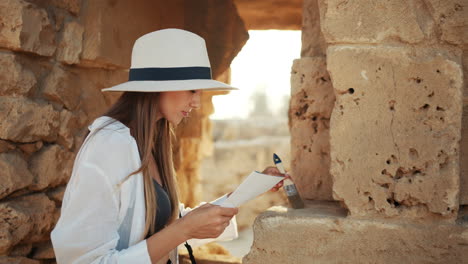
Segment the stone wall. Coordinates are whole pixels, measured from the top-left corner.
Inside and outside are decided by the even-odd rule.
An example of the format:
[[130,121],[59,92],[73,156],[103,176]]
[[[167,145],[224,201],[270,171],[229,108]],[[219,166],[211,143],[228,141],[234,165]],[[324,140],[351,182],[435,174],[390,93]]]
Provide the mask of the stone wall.
[[[249,37],[232,1],[198,0],[196,5],[191,1],[158,1],[140,0],[136,1],[40,0],[5,0],[0,3],[0,172],[0,263],[53,263],[54,255],[48,235],[59,217],[62,196],[71,173],[74,158],[89,124],[109,107],[118,97],[120,93],[101,93],[101,89],[127,80],[132,45],[136,38],[148,32],[163,28],[174,27],[183,28],[201,35],[206,39],[214,78],[220,77],[228,68],[231,61]],[[181,137],[178,162],[179,181],[182,185],[188,181],[197,187],[199,179],[196,171],[190,171],[200,160],[185,160],[201,153],[210,129],[208,119],[212,95],[206,94],[202,101],[208,105],[189,121],[195,128],[189,131],[181,127],[177,131]],[[183,201],[188,204],[197,203],[198,196],[186,196],[187,190],[182,190]]]
[[[304,4],[303,37],[309,41],[303,48],[302,58],[294,63],[292,74],[291,128],[293,139],[293,176],[303,196],[316,201],[306,201],[306,208],[297,210],[281,207],[271,208],[257,218],[254,227],[254,242],[249,254],[243,259],[243,263],[269,262],[274,263],[467,263],[468,221],[466,204],[468,175],[467,92],[468,0],[452,1],[419,0],[383,2],[375,1],[307,0]],[[324,59],[323,52],[322,33],[327,45]],[[328,182],[328,190],[318,183]],[[330,98],[331,88],[334,100],[325,100]],[[316,28],[320,23],[321,35]],[[326,77],[324,66],[330,75]]]

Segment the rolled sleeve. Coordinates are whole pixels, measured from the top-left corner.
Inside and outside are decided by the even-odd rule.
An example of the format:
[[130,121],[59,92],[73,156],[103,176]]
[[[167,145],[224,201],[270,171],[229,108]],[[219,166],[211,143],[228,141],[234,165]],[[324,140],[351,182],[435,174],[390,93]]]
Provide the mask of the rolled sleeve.
[[120,237],[118,231],[119,226],[118,219],[120,207],[119,190],[114,187],[120,178],[124,178],[130,171],[128,167],[128,156],[130,152],[128,141],[124,137],[111,134],[105,137],[96,135],[96,139],[89,142],[88,148],[80,154],[80,159],[75,162],[73,175],[66,189],[59,220],[51,233],[51,239],[57,262],[59,263],[151,263],[145,239],[125,249],[120,250],[116,249]]

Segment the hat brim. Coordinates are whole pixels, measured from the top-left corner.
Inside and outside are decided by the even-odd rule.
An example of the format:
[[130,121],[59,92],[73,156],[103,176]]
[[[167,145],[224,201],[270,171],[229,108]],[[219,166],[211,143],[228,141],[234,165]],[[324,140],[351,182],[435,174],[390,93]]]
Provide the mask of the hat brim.
[[191,80],[184,80],[162,81],[130,81],[123,83],[107,88],[102,89],[101,91],[123,91],[146,92],[158,92],[175,91],[198,90],[224,91],[231,90],[240,90],[237,88],[229,85],[219,81],[214,80],[198,79],[193,79]]

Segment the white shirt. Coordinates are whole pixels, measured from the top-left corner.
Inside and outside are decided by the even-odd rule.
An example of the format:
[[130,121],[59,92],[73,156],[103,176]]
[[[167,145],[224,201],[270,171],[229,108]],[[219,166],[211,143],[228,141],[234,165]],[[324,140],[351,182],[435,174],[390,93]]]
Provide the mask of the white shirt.
[[[122,123],[110,117],[102,116],[94,120],[88,128],[90,133],[81,147],[75,159],[72,174],[66,187],[62,203],[60,218],[51,233],[51,239],[57,263],[151,263],[146,241],[144,237],[145,217],[145,205],[143,176],[141,172],[132,176],[118,188],[116,184],[141,166],[141,161],[135,139],[131,136],[129,128]],[[196,246],[209,242],[218,240],[229,240],[238,237],[235,217],[233,217],[229,225],[217,239],[192,239],[188,241],[190,245]],[[177,248],[170,253],[170,258],[173,263],[178,263]],[[91,136],[96,129],[111,120],[116,121]],[[192,209],[180,204],[180,210],[183,217]],[[225,199],[226,195],[216,200]]]

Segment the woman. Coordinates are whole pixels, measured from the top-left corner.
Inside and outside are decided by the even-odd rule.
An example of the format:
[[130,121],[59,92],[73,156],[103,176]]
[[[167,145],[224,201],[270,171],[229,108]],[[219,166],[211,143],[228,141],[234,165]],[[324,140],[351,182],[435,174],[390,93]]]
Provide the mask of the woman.
[[[143,35],[135,42],[132,53],[132,64],[129,74],[129,81],[107,89],[103,91],[125,91],[111,108],[88,127],[89,131],[76,157],[72,174],[64,195],[60,217],[51,234],[51,239],[58,263],[177,263],[177,247],[186,241],[192,244],[201,244],[214,240],[234,239],[237,235],[235,219],[238,209],[221,207],[207,203],[190,210],[179,203],[172,159],[171,142],[171,126],[175,126],[192,111],[200,107],[201,90],[231,90],[236,88],[211,79],[211,71],[204,39],[195,34],[181,29],[164,29]],[[275,175],[282,175],[275,168],[269,167],[263,172]],[[272,189],[276,190],[282,186],[281,182]],[[228,195],[224,196],[218,199],[225,199]]]

